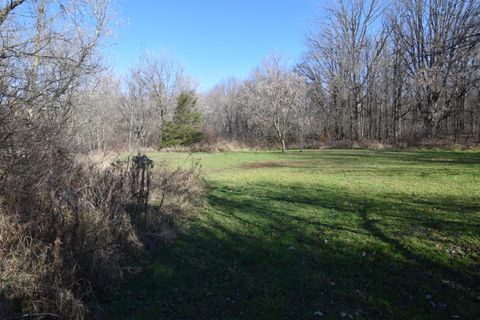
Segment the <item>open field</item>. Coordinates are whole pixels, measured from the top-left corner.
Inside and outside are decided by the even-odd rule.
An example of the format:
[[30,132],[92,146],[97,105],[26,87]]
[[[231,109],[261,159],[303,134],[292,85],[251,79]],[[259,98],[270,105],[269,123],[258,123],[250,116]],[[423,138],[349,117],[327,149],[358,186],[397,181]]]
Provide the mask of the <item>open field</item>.
[[123,283],[117,293],[103,303],[111,319],[301,319],[342,318],[349,319],[392,318],[403,319],[476,318],[480,313],[480,152],[397,152],[350,150],[326,150],[288,153],[262,152],[199,154],[149,154],[155,160],[185,166],[196,160],[201,161],[208,191],[206,208],[173,243],[160,248],[152,258],[142,262],[145,270]]

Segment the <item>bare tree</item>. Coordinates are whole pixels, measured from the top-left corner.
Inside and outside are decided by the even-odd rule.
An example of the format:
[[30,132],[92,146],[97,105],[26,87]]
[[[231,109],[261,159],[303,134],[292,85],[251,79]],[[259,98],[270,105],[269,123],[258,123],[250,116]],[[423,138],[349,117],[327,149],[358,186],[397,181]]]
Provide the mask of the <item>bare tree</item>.
[[129,74],[125,79],[127,91],[124,98],[122,112],[126,120],[129,124],[129,150],[135,144],[139,144],[143,146],[160,144],[162,139],[161,132],[167,117],[171,116],[176,96],[183,90],[187,90],[194,86],[192,82],[184,73],[183,68],[178,62],[171,58],[164,56],[155,56],[146,54],[140,58],[139,63],[131,69]]
[[127,131],[122,120],[121,109],[122,97],[120,80],[110,74],[106,73],[100,75],[88,86],[80,92],[80,102],[74,116],[74,120],[79,130],[77,136],[79,140],[79,144],[83,146],[85,151],[96,150],[105,151],[115,149],[120,149],[126,145],[127,141]]
[[[75,132],[75,123],[71,122],[72,111],[78,103],[78,93],[88,78],[95,74],[100,68],[97,47],[103,36],[108,20],[109,0],[76,0],[70,1],[32,0],[30,1],[8,1],[0,10],[0,128],[0,156],[5,167],[0,168],[0,173],[4,174],[17,168],[16,164],[26,165],[22,170],[27,174],[29,170],[47,170],[46,166],[41,165],[43,160],[52,158],[55,150],[60,150],[64,157],[74,145],[64,141],[72,141],[71,137]],[[38,173],[36,178],[42,175]]]
[[308,110],[311,105],[307,99],[307,85],[303,78],[286,67],[278,56],[271,55],[268,59],[264,60],[262,64],[254,70],[250,78],[244,81],[231,79],[220,84],[211,91],[203,101],[206,105],[203,109],[207,111],[206,120],[207,124],[212,126],[227,139],[241,140],[248,143],[262,143],[269,142],[272,138],[281,144],[283,153],[287,148],[287,139],[303,139],[306,126],[309,120]]
[[282,146],[282,152],[286,152],[286,143],[288,131],[293,125],[293,118],[295,115],[295,110],[300,107],[303,107],[305,92],[301,86],[303,82],[302,78],[289,71],[283,66],[280,58],[272,55],[268,59],[263,62],[261,66],[255,70],[253,79],[254,83],[252,87],[256,102],[258,115],[265,117],[269,120],[275,130],[276,135]]
[[375,0],[342,0],[334,7],[328,9],[329,15],[327,19],[323,19],[320,23],[320,31],[309,36],[307,40],[309,49],[304,62],[300,67],[300,71],[313,81],[323,82],[322,88],[328,91],[331,97],[331,108],[338,110],[333,113],[338,113],[340,109],[349,113],[349,131],[351,139],[358,141],[363,138],[362,125],[364,121],[366,90],[367,82],[372,75],[378,63],[380,55],[386,40],[385,34],[381,32],[376,35],[372,32],[372,28],[378,24],[381,13],[380,1]]
[[462,109],[462,105],[466,94],[478,79],[478,75],[473,69],[478,68],[478,64],[472,60],[480,38],[480,21],[479,17],[480,3],[474,0],[404,0],[398,3],[398,13],[394,27],[394,32],[399,40],[398,44],[405,53],[404,58],[404,66],[408,80],[408,89],[414,107],[421,115],[425,128],[427,136],[431,136],[438,130],[440,123],[454,113]]

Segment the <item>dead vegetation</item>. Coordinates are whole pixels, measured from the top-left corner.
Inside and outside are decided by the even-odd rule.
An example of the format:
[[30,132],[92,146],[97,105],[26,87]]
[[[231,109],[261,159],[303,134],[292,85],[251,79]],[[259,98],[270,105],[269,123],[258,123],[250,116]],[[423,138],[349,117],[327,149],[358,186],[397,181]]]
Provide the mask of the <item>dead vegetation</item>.
[[[198,169],[169,171],[166,167],[149,168],[144,172],[150,176],[150,183],[139,186],[135,183],[142,180],[134,161],[128,161],[104,168],[88,162],[73,162],[68,170],[56,171],[48,170],[37,182],[26,185],[20,183],[21,177],[10,176],[3,179],[0,212],[0,318],[5,319],[19,317],[35,319],[87,319],[91,317],[91,313],[85,302],[96,290],[108,288],[124,275],[124,271],[131,258],[142,252],[147,244],[172,236],[177,221],[189,215],[201,200],[201,190],[198,183]],[[141,199],[146,201],[139,206],[139,194],[132,191],[135,186],[149,197]]]
[[[449,150],[477,150],[480,144],[474,140],[465,139],[455,142],[453,137],[442,139],[418,139],[410,138],[393,143],[376,140],[367,139],[363,139],[359,141],[343,140],[317,140],[313,139],[309,140],[302,146],[293,143],[286,146],[288,150],[302,150],[341,149],[389,150],[408,149],[425,149],[430,150],[434,149]],[[205,142],[189,146],[178,146],[160,149],[163,152],[190,152],[194,153],[201,152],[209,153],[224,152],[236,152],[259,151],[278,150],[282,147],[275,143],[259,145],[249,145],[235,141],[218,141],[216,142]]]
[[234,141],[217,141],[209,142],[205,141],[205,142],[198,143],[191,146],[179,146],[164,148],[161,149],[161,151],[166,152],[204,152],[208,153],[221,152],[236,152],[245,151],[262,150],[263,148],[259,146],[253,147],[240,142]]

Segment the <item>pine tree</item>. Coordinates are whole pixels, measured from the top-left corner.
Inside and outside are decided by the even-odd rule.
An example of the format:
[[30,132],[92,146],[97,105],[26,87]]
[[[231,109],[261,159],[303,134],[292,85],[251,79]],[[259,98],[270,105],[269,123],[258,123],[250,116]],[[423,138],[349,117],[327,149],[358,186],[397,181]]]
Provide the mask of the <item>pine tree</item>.
[[197,99],[194,92],[183,92],[177,99],[177,104],[173,120],[166,123],[163,132],[163,136],[162,147],[179,146],[177,145],[185,146],[189,146],[202,140],[202,133],[201,129],[202,123],[201,113],[197,111]]

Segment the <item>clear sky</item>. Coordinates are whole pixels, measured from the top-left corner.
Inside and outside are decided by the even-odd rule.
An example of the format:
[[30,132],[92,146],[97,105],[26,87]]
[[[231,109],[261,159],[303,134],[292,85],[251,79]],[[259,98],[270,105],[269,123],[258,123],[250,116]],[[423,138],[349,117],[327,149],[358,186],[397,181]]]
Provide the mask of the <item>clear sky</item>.
[[245,78],[256,65],[271,52],[281,55],[293,63],[298,60],[304,49],[304,35],[318,12],[319,0],[117,0],[118,15],[122,22],[116,31],[116,44],[107,50],[108,60],[117,73],[125,73],[144,51],[164,53],[177,59],[185,66],[187,72],[201,84],[201,90],[208,90],[222,79],[229,77]]

